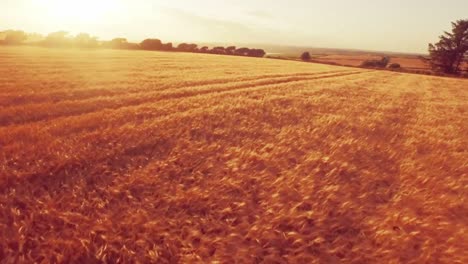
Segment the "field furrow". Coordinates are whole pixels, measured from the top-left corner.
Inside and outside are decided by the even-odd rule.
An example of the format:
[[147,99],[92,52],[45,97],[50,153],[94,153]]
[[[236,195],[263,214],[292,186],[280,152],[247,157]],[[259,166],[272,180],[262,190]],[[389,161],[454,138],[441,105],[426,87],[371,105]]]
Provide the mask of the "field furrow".
[[[211,111],[216,112],[213,108],[217,108],[226,105],[231,105],[236,108],[244,108],[245,104],[250,101],[254,102],[259,108],[271,102],[285,107],[288,102],[277,96],[267,96],[260,99],[249,93],[241,95],[236,92],[228,95],[219,95],[213,98],[203,96],[192,100],[175,102],[179,104],[183,103],[186,107],[184,111],[180,110],[174,113],[169,112],[165,115],[160,114],[152,118],[147,116],[136,118],[133,114],[129,117],[113,117],[108,125],[97,127],[92,131],[82,132],[76,127],[70,127],[69,123],[78,124],[83,123],[89,126],[89,121],[72,122],[66,120],[61,128],[61,123],[52,121],[53,126],[49,128],[63,133],[69,129],[74,133],[62,135],[48,132],[36,133],[30,136],[36,136],[22,144],[12,141],[19,136],[29,132],[31,128],[27,127],[21,131],[6,130],[2,141],[6,150],[17,154],[4,157],[6,164],[12,164],[12,167],[7,167],[5,171],[19,175],[32,174],[24,171],[18,171],[13,168],[21,168],[33,171],[32,175],[44,176],[51,168],[55,168],[57,164],[41,164],[47,166],[44,170],[38,169],[48,152],[65,157],[70,160],[70,164],[65,166],[64,170],[76,163],[85,163],[92,155],[96,159],[96,153],[102,152],[108,159],[109,151],[119,151],[111,148],[117,145],[130,144],[127,135],[135,135],[137,140],[144,137],[135,133],[130,132],[138,126],[147,130],[137,132],[146,135],[152,134],[164,127],[176,126],[177,131],[181,132],[177,126],[182,118],[188,117],[193,118]],[[315,94],[324,97],[335,95],[334,89],[341,89],[342,85],[330,86],[327,91],[323,91],[312,84],[308,89],[296,89],[281,85],[270,87],[271,91],[288,89],[290,96],[300,96],[305,92],[311,97],[310,90],[314,90]],[[48,149],[34,151],[35,155],[28,158],[20,158],[31,151],[26,146],[35,141],[47,142],[49,140]],[[165,108],[173,109],[169,104],[161,104],[159,114]],[[77,158],[78,151],[83,148],[87,149],[81,158]],[[141,112],[132,108],[122,114]],[[264,88],[257,90],[257,94],[264,94]],[[198,102],[200,106],[195,108],[191,107]],[[319,111],[323,111],[329,107],[322,107]],[[105,139],[101,137],[95,135],[106,135]],[[254,105],[247,108],[258,108]],[[121,123],[126,119],[129,123]],[[7,145],[9,137],[9,142],[14,145]],[[176,123],[166,123],[172,120]],[[140,120],[136,125],[135,120]],[[95,119],[95,115],[90,118]],[[229,93],[234,92],[230,89]]]
[[83,101],[65,101],[52,104],[52,103],[27,105],[23,105],[16,107],[8,107],[0,112],[0,126],[6,126],[14,124],[21,124],[38,121],[46,119],[48,120],[63,116],[79,115],[104,109],[116,109],[129,106],[143,104],[147,102],[155,103],[161,100],[170,99],[178,99],[184,97],[194,96],[227,91],[233,91],[245,89],[256,88],[263,86],[274,85],[320,79],[325,78],[331,78],[363,73],[361,72],[349,72],[345,73],[329,73],[312,77],[296,77],[276,78],[259,81],[227,83],[216,86],[208,85],[188,87],[180,87],[167,92],[144,92],[132,94],[121,95],[117,98],[107,96],[90,99]]
[[[201,94],[180,98],[167,99],[157,104],[151,102],[135,105],[124,106],[118,109],[105,109],[100,111],[88,113],[78,116],[70,116],[38,122],[2,127],[0,127],[0,142],[5,145],[12,143],[17,135],[24,137],[33,137],[29,140],[36,140],[34,134],[27,133],[32,129],[39,129],[42,131],[53,134],[54,137],[61,136],[67,136],[71,134],[78,133],[84,130],[88,131],[93,130],[99,127],[115,127],[116,125],[128,122],[135,123],[140,123],[145,120],[160,117],[173,113],[173,109],[177,109],[177,113],[182,113],[197,108],[204,108],[209,106],[208,103],[215,104],[219,104],[220,100],[226,100],[233,97],[243,96],[247,95],[256,99],[264,98],[266,90],[270,93],[276,90],[286,89],[291,90],[299,90],[297,84],[292,86],[285,84],[270,84],[272,85],[261,86],[244,89],[235,89],[207,94]],[[299,87],[303,88],[305,84],[307,89],[311,91],[318,89],[322,86],[333,87],[337,87],[353,85],[362,85],[370,79],[375,79],[375,76],[367,74],[360,78],[347,79],[346,83],[339,83],[329,80],[325,83],[321,81],[316,84],[312,82],[305,82]]]
[[92,85],[92,87],[103,87],[101,88],[90,88],[86,82],[72,85],[79,86],[82,88],[70,87],[64,87],[57,91],[43,91],[23,94],[18,92],[14,92],[10,94],[0,94],[0,103],[4,106],[30,105],[44,103],[54,103],[66,101],[84,100],[97,97],[110,97],[134,94],[140,94],[149,92],[162,91],[170,89],[189,88],[193,88],[199,86],[204,86],[237,82],[257,81],[266,79],[270,81],[279,78],[291,77],[312,76],[323,74],[352,72],[352,70],[346,70],[332,71],[328,70],[323,72],[283,74],[270,74],[245,77],[230,77],[190,82],[184,81],[173,81],[169,83],[165,80],[176,76],[167,75],[157,76],[157,79],[146,83],[137,82],[125,84],[128,86],[121,89],[116,89],[114,81],[103,81]]

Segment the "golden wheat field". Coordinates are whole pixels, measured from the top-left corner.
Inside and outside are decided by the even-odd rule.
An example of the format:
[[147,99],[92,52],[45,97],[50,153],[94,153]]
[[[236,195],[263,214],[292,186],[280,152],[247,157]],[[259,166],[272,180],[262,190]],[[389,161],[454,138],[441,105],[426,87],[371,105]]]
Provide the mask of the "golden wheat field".
[[361,263],[468,263],[468,135],[468,80],[442,78],[288,61],[198,54],[133,51],[81,51],[17,47],[0,49],[0,260],[4,263],[30,262],[47,263]]

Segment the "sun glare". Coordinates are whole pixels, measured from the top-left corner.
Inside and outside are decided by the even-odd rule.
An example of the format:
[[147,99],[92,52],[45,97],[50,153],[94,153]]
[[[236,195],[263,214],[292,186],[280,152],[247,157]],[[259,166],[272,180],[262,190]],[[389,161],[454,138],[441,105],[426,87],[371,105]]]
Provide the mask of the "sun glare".
[[99,1],[91,0],[39,0],[42,7],[47,14],[49,19],[55,23],[70,23],[87,24],[98,23],[106,17],[114,7],[114,1],[108,0],[97,0]]

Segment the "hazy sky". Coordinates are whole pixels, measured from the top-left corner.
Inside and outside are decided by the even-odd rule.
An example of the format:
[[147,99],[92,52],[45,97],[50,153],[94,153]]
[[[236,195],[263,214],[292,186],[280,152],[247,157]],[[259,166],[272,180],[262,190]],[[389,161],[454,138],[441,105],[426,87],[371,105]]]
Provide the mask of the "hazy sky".
[[468,0],[230,0],[67,0],[0,0],[0,29],[20,29],[30,32],[46,33],[61,30],[65,30],[72,33],[87,32],[106,40],[115,37],[125,37],[136,42],[149,37],[154,37],[173,42],[183,41],[206,42],[277,44],[300,46],[414,52],[426,52],[428,42],[436,41],[442,31],[450,29],[450,21],[468,18]]

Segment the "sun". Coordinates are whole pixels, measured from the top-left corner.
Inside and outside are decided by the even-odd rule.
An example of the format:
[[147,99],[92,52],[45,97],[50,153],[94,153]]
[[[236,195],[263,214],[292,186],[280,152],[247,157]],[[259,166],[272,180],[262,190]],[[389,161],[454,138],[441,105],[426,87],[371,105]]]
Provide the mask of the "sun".
[[42,3],[42,7],[47,14],[49,19],[59,23],[89,24],[98,23],[106,18],[107,16],[114,7],[116,1],[108,0],[38,0]]

